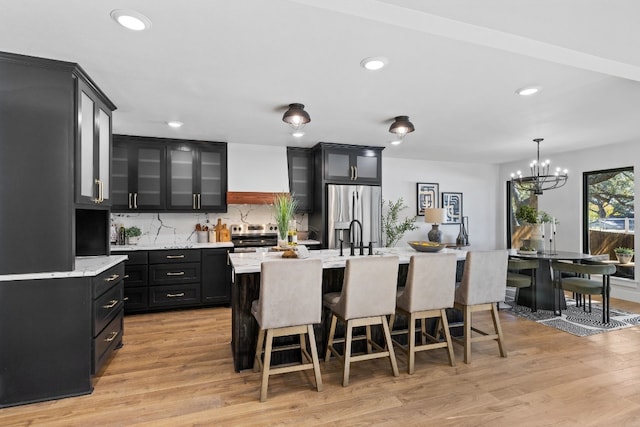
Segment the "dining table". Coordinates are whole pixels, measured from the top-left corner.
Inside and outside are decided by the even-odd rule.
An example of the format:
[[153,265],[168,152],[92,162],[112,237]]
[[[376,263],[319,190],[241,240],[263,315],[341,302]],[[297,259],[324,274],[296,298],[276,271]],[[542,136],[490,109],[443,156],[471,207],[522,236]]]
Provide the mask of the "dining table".
[[[563,291],[554,287],[553,277],[553,273],[551,265],[551,261],[561,261],[580,262],[592,259],[594,255],[577,252],[563,251],[543,251],[532,254],[528,253],[524,254],[516,249],[509,249],[509,257],[525,259],[538,259],[539,265],[536,271],[536,303],[537,309],[549,310],[566,309],[566,302]],[[516,300],[516,304],[529,307],[532,307],[532,293],[531,288],[523,288],[518,291]],[[559,303],[560,307],[555,306]]]

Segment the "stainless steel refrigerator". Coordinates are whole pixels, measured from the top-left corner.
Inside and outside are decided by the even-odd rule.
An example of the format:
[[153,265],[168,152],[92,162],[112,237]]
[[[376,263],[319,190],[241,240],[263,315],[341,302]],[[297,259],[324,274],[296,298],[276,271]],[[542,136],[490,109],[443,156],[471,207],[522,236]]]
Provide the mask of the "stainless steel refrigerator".
[[[374,248],[383,246],[382,237],[382,195],[380,186],[354,185],[341,185],[327,184],[327,248],[340,248],[339,240],[343,240],[343,248],[349,248],[349,243],[353,241],[357,248],[361,240],[366,248],[371,241]],[[362,226],[362,233],[358,224],[352,220],[358,220]]]

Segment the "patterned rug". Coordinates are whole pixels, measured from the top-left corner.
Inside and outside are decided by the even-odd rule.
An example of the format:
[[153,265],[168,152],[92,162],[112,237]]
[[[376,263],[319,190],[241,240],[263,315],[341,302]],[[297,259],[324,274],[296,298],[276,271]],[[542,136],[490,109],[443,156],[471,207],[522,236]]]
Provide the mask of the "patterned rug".
[[562,316],[555,316],[552,310],[538,310],[533,313],[529,307],[517,305],[514,301],[516,290],[508,287],[504,304],[500,304],[500,308],[510,312],[517,316],[538,322],[538,323],[570,333],[577,336],[588,336],[635,326],[640,324],[640,315],[610,308],[610,322],[607,324],[602,323],[602,305],[598,303],[592,303],[592,312],[584,311],[582,307],[577,307],[574,299],[566,298],[567,305],[567,309],[562,311]]

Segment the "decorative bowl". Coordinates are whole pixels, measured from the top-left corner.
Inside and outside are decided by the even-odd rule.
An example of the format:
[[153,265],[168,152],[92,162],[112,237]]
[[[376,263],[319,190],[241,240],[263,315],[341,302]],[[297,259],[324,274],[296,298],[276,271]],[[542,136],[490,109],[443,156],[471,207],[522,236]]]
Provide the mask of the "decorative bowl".
[[415,250],[421,252],[438,252],[447,246],[441,243],[426,241],[409,241],[408,244]]

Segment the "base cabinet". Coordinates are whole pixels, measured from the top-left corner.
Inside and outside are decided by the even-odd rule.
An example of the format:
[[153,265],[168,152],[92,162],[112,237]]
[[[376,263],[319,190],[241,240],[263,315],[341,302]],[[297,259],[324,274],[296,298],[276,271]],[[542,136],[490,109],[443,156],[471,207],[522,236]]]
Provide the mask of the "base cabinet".
[[234,248],[226,248],[134,251],[112,251],[112,254],[129,255],[125,264],[124,295],[124,313],[138,313],[176,308],[230,304],[231,296],[231,267],[228,261],[228,254]]

